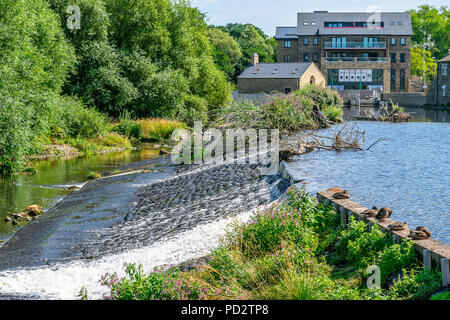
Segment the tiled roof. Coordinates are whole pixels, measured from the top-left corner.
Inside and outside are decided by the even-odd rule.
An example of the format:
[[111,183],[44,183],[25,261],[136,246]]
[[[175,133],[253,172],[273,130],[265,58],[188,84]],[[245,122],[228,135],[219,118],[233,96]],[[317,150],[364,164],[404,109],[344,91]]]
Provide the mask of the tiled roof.
[[295,27],[278,27],[276,28],[276,32],[275,39],[281,39],[279,40],[286,39],[296,39],[298,38],[297,33],[297,27],[293,26]]
[[[315,12],[311,13],[298,13],[297,18],[297,34],[300,35],[412,35],[412,30],[411,19],[409,13],[397,12],[380,12],[380,20],[384,22],[384,28],[325,28],[324,23],[327,22],[366,22],[373,13],[351,12],[338,12],[334,13],[324,12]],[[304,25],[305,21],[309,24]]]
[[265,63],[257,64],[246,69],[237,77],[240,78],[251,78],[255,79],[264,78],[270,79],[277,78],[281,79],[294,78],[300,78],[306,70],[310,67],[312,63],[310,62],[308,63]]

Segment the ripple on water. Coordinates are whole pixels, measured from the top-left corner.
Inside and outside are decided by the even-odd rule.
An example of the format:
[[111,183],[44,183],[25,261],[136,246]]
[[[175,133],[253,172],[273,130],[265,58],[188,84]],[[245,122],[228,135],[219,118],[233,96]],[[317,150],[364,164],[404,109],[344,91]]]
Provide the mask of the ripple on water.
[[367,145],[380,138],[389,139],[376,144],[370,151],[358,152],[351,151],[345,152],[315,151],[309,154],[303,155],[290,162],[290,166],[305,177],[309,184],[309,191],[314,192],[320,191],[333,186],[339,186],[349,190],[353,200],[371,208],[374,205],[391,207],[394,212],[393,219],[399,221],[407,221],[410,227],[424,225],[429,227],[434,237],[450,245],[450,209],[448,197],[448,188],[450,184],[450,123],[402,123],[358,122],[357,126],[366,132]]

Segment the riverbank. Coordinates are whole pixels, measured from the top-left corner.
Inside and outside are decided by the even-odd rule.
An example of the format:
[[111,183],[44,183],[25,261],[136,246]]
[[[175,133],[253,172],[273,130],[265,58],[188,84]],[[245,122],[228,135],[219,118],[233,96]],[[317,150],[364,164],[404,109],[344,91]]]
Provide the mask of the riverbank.
[[[259,209],[247,222],[232,225],[220,245],[211,252],[209,262],[199,269],[187,272],[161,269],[147,274],[137,265],[131,264],[126,267],[127,276],[122,278],[109,274],[102,278],[102,283],[110,290],[107,299],[186,299],[190,300],[219,299],[279,299],[283,300],[336,299],[377,299],[381,300],[402,299],[425,299],[440,290],[440,276],[435,272],[421,269],[410,241],[397,245],[376,226],[369,229],[365,223],[351,220],[348,228],[340,228],[340,219],[330,206],[319,204],[303,190],[292,188],[287,192],[287,198],[268,207]],[[368,277],[364,270],[371,265],[379,265],[381,269],[381,288],[367,288],[366,281]],[[90,292],[82,291],[83,297],[88,298]]]

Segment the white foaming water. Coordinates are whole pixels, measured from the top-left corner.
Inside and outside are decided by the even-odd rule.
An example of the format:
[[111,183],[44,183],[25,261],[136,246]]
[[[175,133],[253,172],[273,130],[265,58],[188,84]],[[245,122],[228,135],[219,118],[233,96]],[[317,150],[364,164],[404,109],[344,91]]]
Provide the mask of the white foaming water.
[[156,243],[148,247],[132,250],[118,254],[104,257],[90,262],[79,261],[38,268],[7,270],[0,273],[0,294],[27,295],[38,295],[44,298],[59,299],[76,299],[82,287],[87,288],[89,299],[102,299],[103,293],[107,292],[106,288],[101,286],[99,281],[102,275],[115,272],[120,276],[124,276],[124,263],[131,263],[141,264],[146,272],[151,272],[156,266],[178,264],[188,260],[202,257],[212,249],[218,246],[220,238],[225,232],[228,225],[234,221],[244,222],[248,220],[255,210],[251,210],[235,217],[231,217],[200,226],[180,234],[173,238]]

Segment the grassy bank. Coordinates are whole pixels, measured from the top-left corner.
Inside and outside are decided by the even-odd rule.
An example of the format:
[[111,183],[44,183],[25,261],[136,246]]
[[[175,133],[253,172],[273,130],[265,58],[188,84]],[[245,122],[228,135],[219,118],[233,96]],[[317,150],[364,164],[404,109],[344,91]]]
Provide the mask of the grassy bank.
[[322,88],[312,85],[310,85],[286,95],[274,95],[270,97],[263,103],[247,100],[241,100],[219,110],[216,116],[215,125],[222,127],[255,128],[276,128],[283,131],[292,132],[297,130],[322,128],[324,124],[320,121],[315,113],[315,108],[319,109],[321,114],[325,117],[327,122],[332,123],[337,123],[342,121],[341,117],[343,113],[342,107],[343,103],[339,95],[334,91],[327,88]]
[[[375,226],[370,231],[365,223],[352,220],[346,229],[339,227],[339,217],[330,207],[319,204],[305,192],[291,188],[288,192],[288,198],[267,208],[261,209],[254,215],[248,223],[231,225],[219,248],[210,253],[211,259],[207,265],[201,269],[189,272],[181,272],[177,270],[159,270],[146,274],[141,267],[131,264],[126,267],[127,277],[119,278],[115,275],[104,275],[101,283],[109,288],[109,295],[105,298],[122,300],[135,299],[290,299],[300,300],[321,299],[375,299],[380,300],[427,299],[440,289],[440,273],[424,270],[420,262],[416,257],[411,243],[393,244],[391,238],[383,233]],[[365,271],[367,267],[374,265],[379,266],[381,270],[381,288],[367,288],[366,281],[368,277]],[[448,298],[448,294],[439,294],[432,299]],[[83,290],[81,296],[86,299],[89,294]]]

